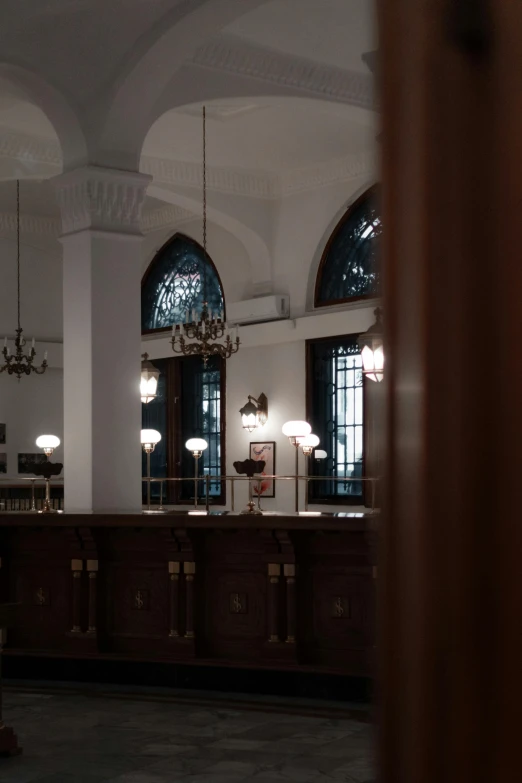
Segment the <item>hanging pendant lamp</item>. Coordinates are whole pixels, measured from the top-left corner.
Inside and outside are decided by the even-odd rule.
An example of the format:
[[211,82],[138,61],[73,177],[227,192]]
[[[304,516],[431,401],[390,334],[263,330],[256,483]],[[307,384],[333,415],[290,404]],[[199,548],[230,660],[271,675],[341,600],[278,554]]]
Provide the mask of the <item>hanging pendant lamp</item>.
[[21,326],[20,305],[20,183],[18,179],[16,182],[17,194],[17,325],[15,343],[15,352],[11,353],[7,343],[7,336],[4,340],[4,346],[2,352],[4,358],[4,362],[0,367],[0,372],[6,372],[10,375],[15,375],[19,380],[24,375],[29,375],[32,373],[43,374],[47,368],[47,352],[44,353],[44,358],[42,364],[38,367],[33,364],[36,354],[34,337],[33,337],[30,351],[26,354],[24,351],[27,341],[23,335],[23,330]]
[[204,299],[202,309],[199,315],[192,309],[192,320],[188,321],[189,315],[187,310],[187,322],[173,325],[171,343],[173,352],[185,355],[201,355],[206,368],[209,357],[216,356],[227,359],[239,350],[240,343],[237,325],[234,340],[227,332],[223,311],[214,314],[208,309],[206,271],[207,263],[207,200],[206,177],[206,109],[203,105],[203,247],[205,263],[203,286]]

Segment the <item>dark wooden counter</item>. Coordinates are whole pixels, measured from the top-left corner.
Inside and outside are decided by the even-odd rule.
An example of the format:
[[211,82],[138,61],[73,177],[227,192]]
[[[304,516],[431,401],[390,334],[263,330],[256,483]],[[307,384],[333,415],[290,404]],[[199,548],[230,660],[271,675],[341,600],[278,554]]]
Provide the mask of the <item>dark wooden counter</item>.
[[74,515],[0,514],[0,602],[20,602],[18,626],[9,632],[5,655],[133,660],[338,673],[357,676],[372,676],[375,632],[376,515],[354,516],[239,515],[225,514],[195,515],[179,512],[171,514]]

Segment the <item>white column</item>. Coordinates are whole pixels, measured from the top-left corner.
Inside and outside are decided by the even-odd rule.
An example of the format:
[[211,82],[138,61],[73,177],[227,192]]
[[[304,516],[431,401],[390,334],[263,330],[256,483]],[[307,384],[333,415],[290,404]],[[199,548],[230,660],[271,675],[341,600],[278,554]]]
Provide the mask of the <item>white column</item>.
[[141,174],[89,167],[61,175],[55,180],[62,214],[62,226],[64,297],[64,450],[65,508],[67,512],[141,512],[141,449],[140,445],[141,407],[139,392],[140,373],[142,237],[139,226],[141,207],[150,178]]

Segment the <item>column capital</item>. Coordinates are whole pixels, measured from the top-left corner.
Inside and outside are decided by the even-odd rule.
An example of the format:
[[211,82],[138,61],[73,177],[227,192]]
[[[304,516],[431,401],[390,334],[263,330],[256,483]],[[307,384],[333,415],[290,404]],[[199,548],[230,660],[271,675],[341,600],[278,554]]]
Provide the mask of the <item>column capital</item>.
[[152,178],[144,174],[93,166],[86,166],[65,173],[54,178],[53,182],[56,189],[62,218],[62,236],[89,229],[134,235],[141,235],[140,226],[141,210],[147,188]]

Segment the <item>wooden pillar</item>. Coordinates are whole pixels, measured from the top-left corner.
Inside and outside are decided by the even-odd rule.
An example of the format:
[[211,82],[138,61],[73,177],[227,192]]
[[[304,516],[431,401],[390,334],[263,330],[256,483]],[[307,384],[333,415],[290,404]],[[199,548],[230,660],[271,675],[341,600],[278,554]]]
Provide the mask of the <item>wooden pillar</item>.
[[195,562],[184,562],[185,584],[185,589],[186,593],[185,597],[186,601],[185,628],[185,637],[189,639],[194,638],[194,583],[196,566]]
[[72,583],[72,633],[81,633],[81,579],[83,567],[83,561],[80,559],[71,559]]
[[519,357],[522,340],[522,222],[520,216],[522,169],[522,3],[480,0],[379,0],[382,131],[382,184],[387,433],[385,513],[379,566],[380,620],[378,649],[380,660],[380,782],[385,783],[477,783],[481,781],[514,780],[520,776],[520,726],[522,722],[522,591],[520,503],[520,444],[522,440],[522,368]]
[[281,568],[280,564],[268,564],[268,577],[267,606],[268,628],[269,642],[274,643],[280,642],[279,631],[279,580]]
[[180,562],[169,562],[170,601],[170,626],[169,637],[179,637],[179,586]]
[[295,582],[296,569],[295,564],[284,564],[284,574],[286,582],[286,613],[287,617],[286,642],[290,644],[295,644],[296,638],[296,605]]
[[89,580],[88,607],[88,634],[96,634],[97,630],[97,582],[98,560],[87,560],[87,568]]

